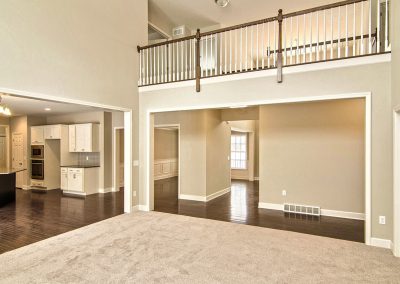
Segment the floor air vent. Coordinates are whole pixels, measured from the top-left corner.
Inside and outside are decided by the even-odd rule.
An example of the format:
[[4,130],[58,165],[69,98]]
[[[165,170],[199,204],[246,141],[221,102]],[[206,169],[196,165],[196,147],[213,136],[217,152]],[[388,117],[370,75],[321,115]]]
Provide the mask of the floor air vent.
[[316,216],[320,216],[320,211],[321,213],[320,207],[303,205],[293,204],[284,203],[284,212],[299,214],[311,215]]

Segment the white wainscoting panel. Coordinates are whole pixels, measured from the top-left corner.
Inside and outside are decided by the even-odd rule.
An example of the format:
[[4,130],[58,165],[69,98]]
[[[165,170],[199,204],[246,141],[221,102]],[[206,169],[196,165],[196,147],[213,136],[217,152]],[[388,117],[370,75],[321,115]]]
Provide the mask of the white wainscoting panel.
[[178,159],[165,159],[161,160],[155,160],[154,163],[154,180],[159,180],[173,177],[178,176]]

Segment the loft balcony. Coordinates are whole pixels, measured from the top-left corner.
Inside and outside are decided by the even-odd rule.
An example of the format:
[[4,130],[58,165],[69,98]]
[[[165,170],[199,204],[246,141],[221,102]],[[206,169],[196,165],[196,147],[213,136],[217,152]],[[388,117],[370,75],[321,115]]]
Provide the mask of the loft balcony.
[[282,83],[285,68],[294,66],[378,55],[391,52],[389,26],[390,28],[390,4],[388,0],[349,0],[286,14],[280,9],[276,17],[269,18],[203,33],[199,29],[195,35],[163,42],[138,48],[140,65],[139,80],[139,87],[195,80],[196,84],[196,91],[201,91],[201,79],[266,70],[276,70],[277,82]]

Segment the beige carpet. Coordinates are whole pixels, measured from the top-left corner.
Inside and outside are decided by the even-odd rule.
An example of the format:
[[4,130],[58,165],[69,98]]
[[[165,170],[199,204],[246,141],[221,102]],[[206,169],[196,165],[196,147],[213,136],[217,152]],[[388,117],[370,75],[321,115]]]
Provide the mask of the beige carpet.
[[144,283],[313,283],[400,283],[400,260],[393,257],[389,250],[368,247],[361,244],[289,232],[203,219],[153,212],[123,215],[110,219],[13,251],[0,255],[0,283],[123,283],[127,282]]

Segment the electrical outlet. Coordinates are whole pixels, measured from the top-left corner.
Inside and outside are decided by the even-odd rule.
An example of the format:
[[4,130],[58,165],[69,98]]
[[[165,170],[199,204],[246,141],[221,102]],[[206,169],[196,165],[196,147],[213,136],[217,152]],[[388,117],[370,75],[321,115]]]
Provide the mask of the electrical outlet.
[[86,161],[90,160],[89,159],[88,155],[87,157],[86,155]]
[[384,225],[386,224],[386,217],[384,216],[379,216],[379,224]]
[[136,197],[136,191],[133,191],[133,196]]
[[287,191],[285,190],[282,191],[282,196],[286,196],[287,195]]

